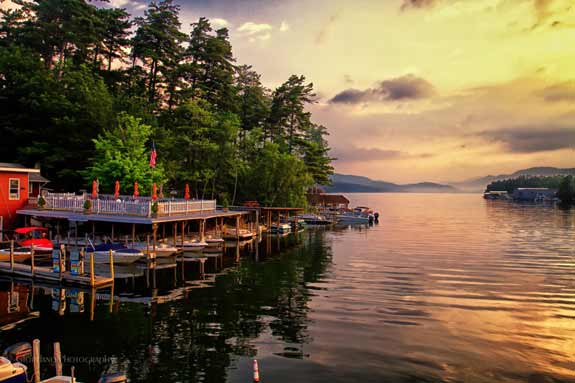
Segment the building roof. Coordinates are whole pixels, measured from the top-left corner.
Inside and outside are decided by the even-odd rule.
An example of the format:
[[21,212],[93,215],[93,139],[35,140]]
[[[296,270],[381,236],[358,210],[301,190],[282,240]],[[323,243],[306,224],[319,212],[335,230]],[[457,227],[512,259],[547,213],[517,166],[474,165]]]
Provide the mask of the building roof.
[[335,194],[308,194],[307,197],[309,203],[313,205],[328,204],[349,204],[350,201],[343,195]]
[[47,183],[50,182],[49,180],[44,177],[39,173],[30,173],[29,178],[29,182]]
[[31,173],[40,173],[40,169],[31,168],[27,168],[22,165],[14,163],[8,163],[0,162],[0,171],[6,172],[10,172]]

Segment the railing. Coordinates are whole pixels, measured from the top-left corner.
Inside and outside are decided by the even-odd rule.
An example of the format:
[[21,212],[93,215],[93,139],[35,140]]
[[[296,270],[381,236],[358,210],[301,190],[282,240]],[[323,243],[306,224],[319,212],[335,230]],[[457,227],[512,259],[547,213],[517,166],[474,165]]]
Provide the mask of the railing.
[[[73,193],[47,193],[43,196],[45,203],[41,208],[45,210],[60,210],[78,212],[83,212],[87,214],[104,214],[123,215],[144,216],[148,217],[152,215],[152,207],[154,203],[149,197],[135,198],[132,196],[120,197],[117,199],[110,195],[101,195],[97,198],[92,198],[89,194],[77,195]],[[216,200],[196,200],[174,199],[163,199],[157,201],[157,215],[161,216],[178,215],[216,210]],[[29,207],[33,208],[40,207],[37,199],[31,199]],[[85,208],[85,201],[90,201],[91,205],[89,209]]]

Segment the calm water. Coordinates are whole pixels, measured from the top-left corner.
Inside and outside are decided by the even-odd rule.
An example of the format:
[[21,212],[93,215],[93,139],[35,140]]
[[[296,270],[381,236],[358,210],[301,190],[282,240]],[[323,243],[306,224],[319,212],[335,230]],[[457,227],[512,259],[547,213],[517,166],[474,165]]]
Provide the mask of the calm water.
[[[104,289],[95,296],[72,290],[60,291],[47,287],[22,284],[6,282],[0,283],[0,347],[38,337],[47,356],[52,341],[61,341],[63,353],[75,364],[78,376],[85,382],[94,382],[103,370],[125,370],[133,382],[251,382],[251,359],[257,357],[263,382],[430,382],[453,381],[478,382],[534,382],[575,381],[575,211],[539,205],[519,205],[500,201],[484,201],[477,195],[351,194],[352,203],[372,206],[381,213],[380,224],[368,229],[313,230],[283,238],[264,239],[258,248],[229,249],[223,259],[207,261],[205,281],[200,284],[197,264],[166,265],[154,272],[125,270],[130,277],[116,286],[113,303]],[[54,370],[45,362],[45,375]]]

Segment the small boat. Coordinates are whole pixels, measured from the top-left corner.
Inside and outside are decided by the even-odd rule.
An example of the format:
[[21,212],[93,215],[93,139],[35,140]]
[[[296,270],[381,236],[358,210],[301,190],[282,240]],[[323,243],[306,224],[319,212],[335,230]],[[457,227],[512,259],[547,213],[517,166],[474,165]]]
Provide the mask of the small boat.
[[19,362],[15,362],[13,363],[8,359],[4,357],[0,357],[0,383],[27,383],[27,367]]
[[14,232],[20,236],[19,237],[18,244],[23,247],[29,247],[34,246],[35,251],[42,252],[48,252],[53,250],[53,243],[46,236],[48,229],[43,227],[34,226],[18,228]]
[[207,243],[207,247],[215,247],[217,248],[222,247],[225,241],[223,238],[206,238],[205,241]]
[[193,241],[185,241],[181,246],[181,248],[184,253],[197,252],[201,252],[204,248],[208,246],[209,245],[205,242]]
[[340,224],[366,224],[366,225],[374,221],[369,216],[361,215],[354,212],[346,212],[337,216],[337,222]]
[[[166,243],[157,243],[155,249],[155,258],[169,257],[175,255],[179,250],[176,246],[172,246]],[[141,251],[145,256],[148,251],[148,246],[144,244],[140,244],[135,247],[136,249]],[[149,245],[149,250],[152,254],[154,251],[153,245]]]
[[291,225],[288,223],[281,223],[279,224],[272,224],[270,227],[270,232],[273,233],[280,233],[278,234],[289,233],[291,230]]
[[240,241],[243,241],[251,239],[255,236],[255,232],[252,232],[246,229],[240,229],[239,232],[235,229],[226,229],[226,230],[223,234],[223,238],[226,240],[236,240],[239,238]]
[[109,243],[95,245],[87,251],[94,256],[94,263],[109,263],[109,253],[111,249],[114,260],[114,264],[130,264],[144,257],[144,255],[141,250],[128,248],[121,244]]
[[305,214],[298,217],[298,218],[304,221],[306,225],[313,226],[324,226],[332,224],[332,222],[319,215],[313,214]]
[[[31,248],[27,247],[17,247],[19,248],[14,248],[14,260],[17,261],[24,261],[30,259],[32,253]],[[0,261],[10,262],[10,250],[9,248],[7,249],[1,249],[0,252]]]

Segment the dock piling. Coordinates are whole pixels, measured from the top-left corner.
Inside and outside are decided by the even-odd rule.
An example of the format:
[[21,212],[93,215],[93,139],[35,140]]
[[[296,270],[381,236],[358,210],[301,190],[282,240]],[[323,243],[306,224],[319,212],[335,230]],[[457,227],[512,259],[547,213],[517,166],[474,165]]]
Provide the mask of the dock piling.
[[32,245],[31,248],[31,273],[33,279],[35,275],[35,252],[34,245]]
[[110,274],[113,281],[114,279],[114,271],[115,273],[114,266],[113,251],[111,248],[109,251],[109,256],[110,270]]
[[90,283],[91,287],[93,287],[95,286],[95,282],[94,265],[94,254],[96,253],[91,253],[90,260]]
[[11,270],[13,273],[14,269],[14,240],[11,240],[10,243],[10,262]]
[[53,351],[54,355],[55,371],[57,376],[61,376],[62,374],[62,363],[61,356],[60,343],[55,341],[53,345],[54,349]]
[[255,359],[254,358],[253,365],[253,381],[254,383],[258,383],[260,380],[259,374],[259,370],[258,361]]
[[58,252],[59,264],[59,280],[62,281],[63,270],[63,264],[62,259],[63,259],[62,255],[62,250],[61,248]]
[[36,383],[40,383],[41,379],[40,374],[40,340],[34,338],[33,343],[33,360],[34,378],[34,382]]

